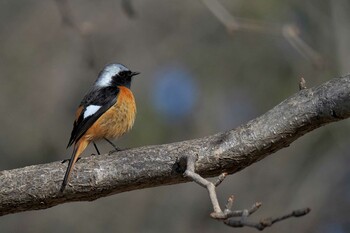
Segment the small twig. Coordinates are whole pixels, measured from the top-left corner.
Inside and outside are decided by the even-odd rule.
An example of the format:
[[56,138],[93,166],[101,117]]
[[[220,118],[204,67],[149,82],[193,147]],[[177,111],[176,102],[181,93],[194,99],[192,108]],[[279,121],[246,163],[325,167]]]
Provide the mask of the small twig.
[[62,20],[62,24],[68,27],[74,28],[74,29],[79,31],[80,34],[80,30],[79,28],[76,24],[71,11],[70,7],[68,6],[68,2],[65,0],[55,0],[57,6],[61,16]]
[[195,163],[198,157],[194,156],[190,156],[188,157],[187,158],[187,168],[185,172],[184,171],[184,176],[190,178],[195,182],[208,190],[210,199],[213,206],[214,212],[215,213],[222,213],[222,211],[218,202],[217,195],[216,197],[215,185],[211,182],[205,179],[195,172]]
[[227,10],[220,2],[211,0],[202,0],[202,1],[204,4],[212,13],[227,29],[230,32],[237,30],[239,28],[239,24],[235,19],[231,13],[227,11]]
[[134,18],[136,15],[136,13],[132,4],[132,1],[130,0],[122,0],[121,3],[122,8],[126,14],[129,18]]
[[302,90],[308,88],[306,86],[306,82],[304,78],[302,77],[301,76],[299,83],[299,90]]
[[[306,208],[304,209],[297,210],[285,215],[279,217],[273,218],[269,218],[261,219],[258,223],[250,222],[249,222],[242,218],[241,220],[232,219],[228,219],[224,221],[225,224],[232,227],[242,227],[246,226],[258,229],[259,230],[263,230],[267,227],[271,226],[275,223],[285,220],[292,217],[300,217],[305,215],[309,213],[311,209],[307,208]],[[246,217],[250,215],[248,213],[248,215]]]
[[86,23],[81,26],[77,23],[73,16],[68,0],[55,0],[58,9],[62,19],[62,25],[72,29],[73,30],[78,34],[81,39],[82,43],[85,48],[85,51],[84,58],[86,61],[88,67],[94,69],[96,65],[95,56],[92,45],[89,35],[92,30],[92,28],[91,24]]
[[[256,212],[261,206],[261,202],[256,202],[250,209],[238,210],[232,210],[234,199],[233,195],[229,197],[226,205],[224,211],[222,211],[217,198],[216,189],[217,186],[220,185],[227,175],[227,173],[222,173],[214,183],[211,182],[205,179],[195,172],[195,163],[197,159],[197,156],[187,156],[187,167],[184,176],[191,178],[195,182],[208,190],[210,199],[214,210],[210,215],[213,219],[221,220],[227,225],[233,227],[242,227],[246,226],[255,228],[259,230],[263,230],[267,227],[269,227],[275,223],[292,217],[298,217],[303,216],[310,212],[309,208],[294,211],[289,214],[274,218],[267,218],[263,219],[256,223],[247,221],[247,218],[252,214]],[[231,219],[235,217],[240,217],[240,219]]]
[[227,176],[229,174],[225,172],[226,173],[222,173],[217,179],[214,183],[215,188],[216,187],[220,185],[224,180]]
[[309,60],[314,64],[318,66],[321,66],[322,60],[322,58],[320,54],[313,49],[303,40],[301,38],[299,35],[300,33],[298,28],[294,25],[284,25],[282,29],[282,34],[292,47],[300,53],[305,59]]
[[209,11],[226,27],[227,31],[231,34],[239,30],[243,30],[252,32],[267,33],[284,37],[287,42],[306,59],[310,61],[317,66],[321,66],[323,62],[322,56],[308,45],[299,35],[299,29],[294,25],[287,25],[271,24],[256,20],[241,18],[236,17],[231,13],[217,0],[202,0],[202,1]]

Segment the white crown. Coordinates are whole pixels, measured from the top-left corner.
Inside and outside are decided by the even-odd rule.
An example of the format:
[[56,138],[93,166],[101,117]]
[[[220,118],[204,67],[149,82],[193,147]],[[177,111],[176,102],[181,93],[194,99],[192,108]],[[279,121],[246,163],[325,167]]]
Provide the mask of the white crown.
[[110,86],[112,81],[112,77],[118,74],[119,72],[124,71],[129,71],[129,69],[123,65],[121,64],[110,64],[106,66],[105,67],[100,73],[96,81],[95,85],[99,87],[106,87]]

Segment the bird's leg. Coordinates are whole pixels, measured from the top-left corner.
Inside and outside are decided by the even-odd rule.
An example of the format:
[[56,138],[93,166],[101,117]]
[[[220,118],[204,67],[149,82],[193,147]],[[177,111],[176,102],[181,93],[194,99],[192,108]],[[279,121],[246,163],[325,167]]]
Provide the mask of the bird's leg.
[[[123,149],[119,148],[112,142],[106,138],[104,138],[107,142],[113,146],[114,150],[113,150],[108,153],[109,155],[115,152],[117,152],[125,150],[125,148]],[[126,149],[128,149],[127,147]]]
[[118,148],[113,142],[106,138],[103,138],[111,145],[112,145],[115,151],[122,151],[122,149]]
[[[93,144],[95,148],[98,155],[100,155],[99,149],[98,148],[95,142],[93,142]],[[94,155],[93,153],[92,155]]]

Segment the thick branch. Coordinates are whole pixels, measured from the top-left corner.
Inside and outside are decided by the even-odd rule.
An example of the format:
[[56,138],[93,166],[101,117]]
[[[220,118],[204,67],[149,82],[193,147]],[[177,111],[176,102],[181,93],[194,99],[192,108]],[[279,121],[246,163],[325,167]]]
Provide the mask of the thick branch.
[[59,195],[59,190],[64,174],[67,165],[59,162],[32,166],[0,172],[0,215],[29,210],[44,209],[62,203],[74,201],[90,201],[102,197],[122,192],[144,188],[186,182],[190,180],[181,176],[186,167],[186,160],[181,159],[185,156],[200,154],[196,163],[196,172],[204,177],[217,176],[224,172],[231,174],[237,172],[262,159],[274,152],[285,147],[306,133],[326,124],[350,117],[350,75],[342,78],[336,78],[318,87],[302,90],[278,105],[263,115],[233,130],[198,139],[162,145],[149,146],[127,150],[108,155],[95,156],[81,159],[75,166],[70,184],[63,195]]

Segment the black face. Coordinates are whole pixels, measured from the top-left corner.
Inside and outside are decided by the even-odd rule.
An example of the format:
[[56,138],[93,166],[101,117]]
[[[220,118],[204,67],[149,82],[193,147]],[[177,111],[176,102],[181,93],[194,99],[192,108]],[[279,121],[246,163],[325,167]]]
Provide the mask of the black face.
[[130,88],[132,79],[132,77],[139,74],[138,72],[133,72],[129,70],[125,70],[127,71],[121,71],[116,75],[112,77],[112,85],[115,86],[124,86]]

